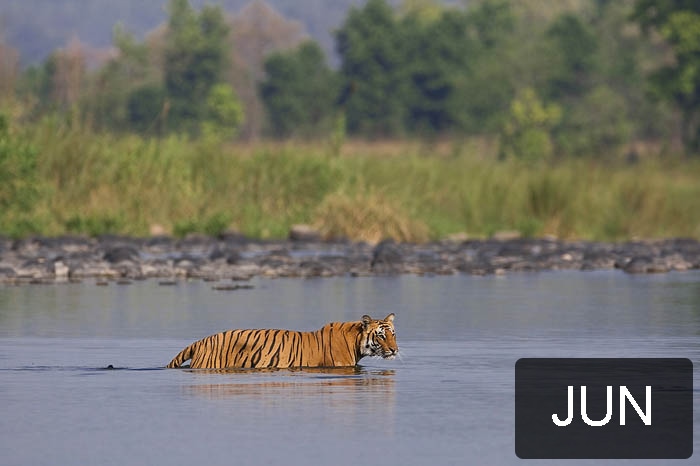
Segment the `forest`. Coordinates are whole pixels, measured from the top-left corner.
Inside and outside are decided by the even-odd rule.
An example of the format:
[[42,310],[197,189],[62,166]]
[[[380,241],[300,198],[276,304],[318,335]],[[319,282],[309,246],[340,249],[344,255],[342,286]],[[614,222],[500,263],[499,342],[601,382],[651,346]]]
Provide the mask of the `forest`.
[[[73,37],[41,61],[28,60],[8,41],[0,42],[0,228],[10,235],[114,232],[143,235],[155,223],[176,234],[237,228],[257,237],[282,237],[291,223],[308,222],[324,228],[328,235],[359,237],[363,234],[328,217],[347,207],[358,218],[396,219],[403,227],[380,225],[374,228],[405,240],[423,240],[461,231],[484,236],[500,229],[515,229],[524,234],[614,239],[636,236],[700,235],[697,156],[700,152],[700,3],[684,0],[606,0],[536,1],[474,0],[461,3],[421,0],[352,2],[329,37],[330,45],[262,0],[253,1],[234,12],[218,4],[171,0],[165,5],[166,19],[146,33],[135,33],[122,23],[113,24],[111,45],[98,47]],[[405,173],[405,186],[394,185],[390,172]]]

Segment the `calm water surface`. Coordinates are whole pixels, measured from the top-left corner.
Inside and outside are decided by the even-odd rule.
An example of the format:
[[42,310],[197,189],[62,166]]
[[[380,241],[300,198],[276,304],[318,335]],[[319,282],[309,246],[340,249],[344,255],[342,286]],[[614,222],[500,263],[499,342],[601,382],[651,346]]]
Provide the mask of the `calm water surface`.
[[[556,272],[495,277],[398,277],[254,280],[254,290],[214,291],[211,283],[193,282],[161,287],[154,281],[98,287],[92,283],[20,287],[0,286],[0,443],[1,465],[82,464],[388,464],[417,465],[522,463],[514,454],[514,364],[519,357],[688,357],[696,364],[694,402],[700,399],[697,365],[700,361],[700,272],[633,277],[617,272]],[[330,321],[357,320],[364,312],[378,318],[394,311],[402,358],[394,361],[365,360],[358,370],[322,371],[217,372],[161,369],[184,345],[209,334],[231,328],[286,328],[311,331]],[[698,453],[700,414],[695,409],[695,449]],[[118,370],[102,370],[111,363]]]

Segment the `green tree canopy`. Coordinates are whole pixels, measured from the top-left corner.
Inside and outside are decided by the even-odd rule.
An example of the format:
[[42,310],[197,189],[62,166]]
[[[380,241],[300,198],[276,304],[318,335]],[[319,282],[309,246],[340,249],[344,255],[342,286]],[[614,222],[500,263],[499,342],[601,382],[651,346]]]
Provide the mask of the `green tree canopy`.
[[337,76],[326,64],[323,52],[316,42],[307,41],[291,52],[271,54],[264,64],[267,78],[260,86],[261,97],[266,108],[271,132],[277,137],[302,136],[318,135],[322,131],[327,130],[334,111],[334,106],[338,91]]
[[700,3],[692,0],[664,0],[658,1],[638,0],[633,17],[646,29],[655,28],[666,40],[674,53],[674,61],[660,68],[652,77],[652,84],[656,92],[664,98],[673,101],[681,110],[683,116],[682,127],[682,138],[687,148],[693,151],[700,149]]
[[186,0],[170,0],[168,30],[166,42],[164,71],[166,92],[170,103],[169,123],[176,129],[197,130],[197,124],[206,113],[206,100],[212,87],[222,80],[227,58],[230,54],[227,48],[227,38],[229,30],[220,7],[205,6],[198,15]]
[[406,76],[407,68],[405,42],[401,29],[392,9],[385,0],[369,0],[362,9],[352,8],[336,36],[338,53],[341,59],[341,71],[346,89],[350,91],[346,100],[347,121],[348,131],[352,133],[360,133],[376,136],[396,136],[402,132],[406,111],[405,100],[407,80]]

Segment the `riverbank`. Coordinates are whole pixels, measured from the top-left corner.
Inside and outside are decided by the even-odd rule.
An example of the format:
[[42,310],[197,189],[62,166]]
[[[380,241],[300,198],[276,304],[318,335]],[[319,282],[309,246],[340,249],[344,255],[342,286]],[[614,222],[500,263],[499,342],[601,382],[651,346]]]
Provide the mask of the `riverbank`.
[[500,274],[554,270],[583,270],[620,269],[627,273],[659,273],[700,269],[700,242],[690,239],[674,239],[616,243],[531,239],[446,241],[414,244],[386,241],[373,245],[363,242],[339,242],[294,240],[276,241],[259,241],[232,234],[219,237],[191,235],[181,240],[168,237],[137,238],[110,236],[93,238],[76,236],[52,237],[37,237],[20,240],[0,239],[0,283],[17,284],[34,284],[75,281],[89,279],[101,284],[113,282],[126,284],[133,280],[160,279],[162,284],[171,284],[183,279],[201,279],[211,281],[245,281],[255,276],[270,277],[294,277],[365,276],[395,274],[445,275],[462,273],[476,275]]

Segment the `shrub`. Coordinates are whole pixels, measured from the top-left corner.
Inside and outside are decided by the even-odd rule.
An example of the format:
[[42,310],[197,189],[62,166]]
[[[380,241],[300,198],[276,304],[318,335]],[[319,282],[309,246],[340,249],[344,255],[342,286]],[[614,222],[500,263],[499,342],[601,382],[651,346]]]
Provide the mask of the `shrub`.
[[15,236],[19,236],[35,231],[37,227],[29,216],[39,195],[39,191],[37,183],[37,150],[20,136],[11,131],[9,118],[0,113],[0,232]]
[[514,157],[530,161],[550,158],[553,154],[553,146],[551,138],[551,131],[559,122],[561,118],[561,108],[554,104],[544,104],[532,88],[525,88],[511,103],[509,115],[501,130],[501,145],[500,158]]
[[422,222],[411,217],[399,207],[381,195],[372,193],[367,195],[359,195],[352,197],[339,193],[335,193],[326,197],[317,210],[315,225],[328,237],[345,237],[375,243],[387,238],[391,238],[397,241],[419,242],[427,240],[429,234],[428,227]]

